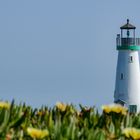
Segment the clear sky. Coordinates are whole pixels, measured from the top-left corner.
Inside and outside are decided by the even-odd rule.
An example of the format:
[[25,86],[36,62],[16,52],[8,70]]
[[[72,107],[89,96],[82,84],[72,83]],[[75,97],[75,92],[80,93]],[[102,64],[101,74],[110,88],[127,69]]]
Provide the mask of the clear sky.
[[140,37],[140,1],[138,0],[94,0],[24,0],[21,1],[17,0],[1,0],[0,3],[0,99],[10,101],[14,98],[18,102],[24,102],[35,107],[41,106],[42,104],[52,106],[58,101],[62,101],[68,103],[73,103],[77,105],[80,103],[89,106],[95,106],[99,107],[104,104],[113,102],[113,98],[115,81],[115,75],[117,59],[116,42],[115,43],[116,34],[120,32],[119,27],[126,23],[126,19],[129,18],[131,23],[137,27],[136,35]]

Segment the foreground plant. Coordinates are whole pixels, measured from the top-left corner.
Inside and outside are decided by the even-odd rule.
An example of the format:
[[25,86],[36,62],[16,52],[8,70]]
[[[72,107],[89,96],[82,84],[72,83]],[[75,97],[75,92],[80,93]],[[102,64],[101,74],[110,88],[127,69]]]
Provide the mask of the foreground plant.
[[0,140],[140,140],[140,130],[137,128],[140,128],[140,114],[130,114],[126,108],[122,106],[116,104],[106,105],[102,106],[103,113],[98,113],[98,110],[94,107],[87,107],[80,105],[80,109],[76,109],[76,107],[71,104],[67,104],[59,102],[52,108],[45,106],[40,107],[42,108],[37,108],[33,109],[32,107],[25,104],[15,105],[13,100],[11,104],[7,102],[0,102]]

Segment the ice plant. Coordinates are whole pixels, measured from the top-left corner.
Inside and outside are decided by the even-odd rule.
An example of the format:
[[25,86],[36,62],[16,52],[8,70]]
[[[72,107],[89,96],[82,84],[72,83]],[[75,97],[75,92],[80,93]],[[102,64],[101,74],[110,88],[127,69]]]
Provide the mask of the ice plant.
[[47,136],[49,135],[49,134],[48,130],[42,130],[34,128],[29,128],[31,127],[27,128],[27,132],[32,138],[37,139],[42,139]]
[[133,138],[135,140],[139,140],[140,138],[140,129],[132,128],[126,128],[123,130],[123,135],[124,133],[125,137],[129,138]]
[[9,109],[10,107],[10,103],[6,102],[4,102],[0,101],[0,108]]
[[106,113],[115,112],[115,113],[119,113],[123,115],[125,115],[127,112],[127,108],[124,107],[118,104],[113,104],[109,105],[106,105],[102,106],[102,110]]
[[66,110],[67,105],[63,103],[59,102],[57,102],[56,105],[57,108],[63,112]]
[[[33,108],[24,104],[16,105],[13,103],[10,104],[10,110],[4,109],[0,109],[0,139],[13,140],[11,139],[25,140],[29,139],[36,140],[46,140],[44,139],[57,140],[61,139],[74,140],[88,139],[97,140],[122,140],[120,139],[127,140],[140,140],[140,114],[138,113],[129,114],[126,108],[122,106],[117,104],[113,104],[107,105],[102,106],[103,113],[99,113],[95,109],[95,107],[87,107],[80,105],[80,109],[76,109],[73,105],[65,104],[61,102],[58,102],[55,107],[51,108],[44,106],[40,108]],[[125,113],[127,115],[121,115]]]

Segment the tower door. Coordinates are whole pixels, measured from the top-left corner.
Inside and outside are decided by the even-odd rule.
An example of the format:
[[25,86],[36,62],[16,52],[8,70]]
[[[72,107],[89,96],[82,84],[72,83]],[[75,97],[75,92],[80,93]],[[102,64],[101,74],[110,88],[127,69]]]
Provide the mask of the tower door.
[[137,111],[137,105],[129,105],[129,112],[132,113],[136,113]]

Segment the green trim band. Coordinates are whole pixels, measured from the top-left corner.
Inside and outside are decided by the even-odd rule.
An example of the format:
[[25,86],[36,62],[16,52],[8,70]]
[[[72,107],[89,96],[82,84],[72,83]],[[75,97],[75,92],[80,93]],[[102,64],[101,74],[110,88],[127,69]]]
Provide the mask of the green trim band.
[[124,46],[117,46],[117,50],[140,50],[140,46],[126,46],[122,45]]

